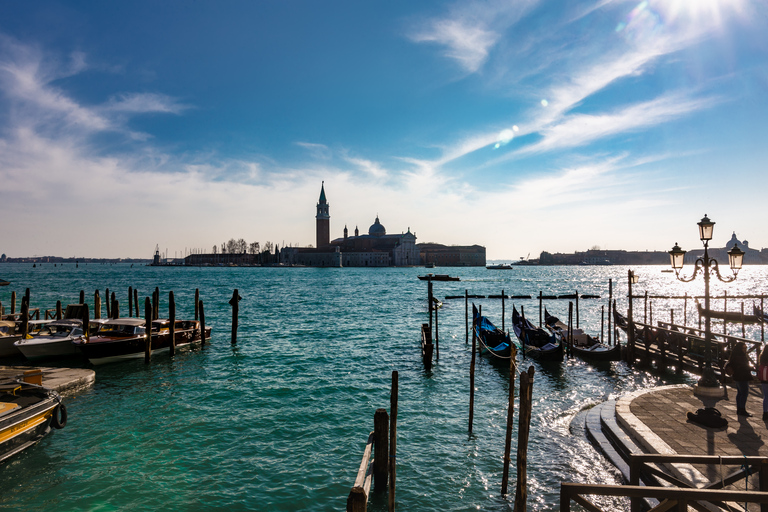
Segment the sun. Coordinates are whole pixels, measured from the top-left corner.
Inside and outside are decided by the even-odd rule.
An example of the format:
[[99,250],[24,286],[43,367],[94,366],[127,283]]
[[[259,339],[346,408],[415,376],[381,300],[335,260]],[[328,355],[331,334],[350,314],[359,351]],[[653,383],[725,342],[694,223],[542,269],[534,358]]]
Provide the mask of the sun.
[[744,17],[748,9],[749,0],[652,0],[648,3],[656,11],[660,13],[667,23],[677,21],[692,22],[708,26],[721,27],[728,18],[733,16]]

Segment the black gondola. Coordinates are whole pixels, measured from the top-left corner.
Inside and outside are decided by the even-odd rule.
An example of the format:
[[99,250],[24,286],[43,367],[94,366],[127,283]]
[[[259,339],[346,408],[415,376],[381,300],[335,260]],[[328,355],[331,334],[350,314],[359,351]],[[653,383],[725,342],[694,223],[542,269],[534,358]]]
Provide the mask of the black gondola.
[[491,322],[487,317],[481,315],[473,303],[473,316],[475,333],[479,341],[481,354],[488,353],[499,358],[508,359],[511,357],[511,350],[512,342],[508,333],[505,333]]
[[[617,361],[621,359],[621,346],[617,344],[613,346],[608,346],[600,343],[598,339],[591,336],[580,329],[572,329],[572,338],[573,344],[571,348],[575,354],[584,359],[599,361]],[[567,338],[567,326],[561,322],[558,318],[552,315],[545,309],[544,312],[545,322],[548,328],[553,332],[559,332],[563,338]]]
[[513,305],[513,315],[512,319],[514,332],[520,342],[520,346],[526,356],[544,361],[563,361],[564,347],[562,336],[558,333],[551,333],[541,328],[536,327],[530,322],[518,313],[517,309]]

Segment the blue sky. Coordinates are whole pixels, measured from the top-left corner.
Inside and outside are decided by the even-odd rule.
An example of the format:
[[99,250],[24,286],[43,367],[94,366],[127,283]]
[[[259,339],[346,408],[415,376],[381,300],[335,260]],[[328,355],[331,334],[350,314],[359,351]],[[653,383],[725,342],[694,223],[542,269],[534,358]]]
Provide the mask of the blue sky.
[[497,2],[237,2],[0,2],[0,237],[0,251],[12,256],[150,257],[156,244],[173,257],[194,248],[206,251],[232,238],[297,245],[314,244],[315,206],[323,180],[330,205],[332,237],[340,236],[345,225],[365,231],[378,214],[390,234],[411,229],[421,242],[485,245],[489,259],[514,259],[541,251],[566,252],[591,248],[669,250],[676,241],[688,250],[700,247],[695,224],[705,213],[717,222],[714,245],[723,246],[733,231],[753,248],[768,247],[766,191],[768,88],[768,9],[763,2],[745,0],[591,1],[525,1]]

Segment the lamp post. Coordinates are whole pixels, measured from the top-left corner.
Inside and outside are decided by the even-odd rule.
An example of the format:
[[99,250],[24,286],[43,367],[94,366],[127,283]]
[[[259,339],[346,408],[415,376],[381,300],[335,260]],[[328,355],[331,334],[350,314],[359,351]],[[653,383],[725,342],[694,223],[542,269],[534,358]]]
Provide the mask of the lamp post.
[[688,278],[681,276],[680,272],[683,266],[686,251],[682,250],[677,243],[669,253],[671,258],[671,264],[675,272],[677,279],[683,282],[690,282],[694,280],[700,271],[704,278],[704,291],[705,341],[706,361],[702,376],[697,385],[697,392],[712,396],[718,396],[722,394],[719,383],[712,368],[712,343],[710,305],[710,292],[709,287],[711,274],[716,275],[719,280],[726,283],[734,281],[742,266],[744,253],[736,244],[728,253],[730,267],[733,273],[733,277],[723,277],[719,271],[719,264],[714,258],[710,258],[708,254],[708,243],[712,239],[714,223],[705,214],[704,218],[698,223],[700,238],[704,246],[703,256],[696,259],[693,274]]

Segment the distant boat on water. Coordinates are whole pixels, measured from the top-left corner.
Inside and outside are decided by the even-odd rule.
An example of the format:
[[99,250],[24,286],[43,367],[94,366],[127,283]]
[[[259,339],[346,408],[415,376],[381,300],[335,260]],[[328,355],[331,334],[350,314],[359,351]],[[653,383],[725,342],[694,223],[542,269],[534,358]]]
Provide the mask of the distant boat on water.
[[11,282],[0,279],[0,286],[8,286],[10,283]]
[[486,269],[493,270],[512,270],[513,268],[514,267],[510,264],[506,263],[500,263],[502,264],[488,265],[487,264]]

